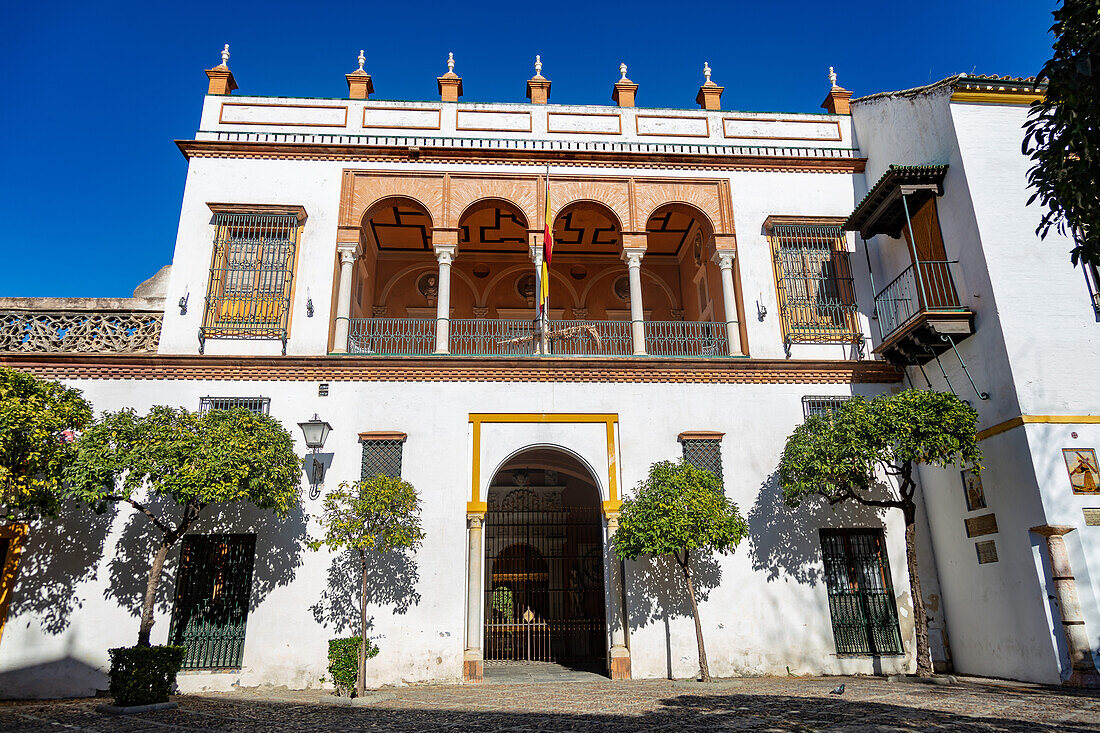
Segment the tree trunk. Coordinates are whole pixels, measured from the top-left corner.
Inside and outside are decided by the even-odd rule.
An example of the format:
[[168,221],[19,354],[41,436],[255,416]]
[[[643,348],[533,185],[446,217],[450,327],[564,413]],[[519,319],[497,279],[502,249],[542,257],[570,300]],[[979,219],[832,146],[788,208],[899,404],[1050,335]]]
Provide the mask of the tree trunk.
[[151,629],[154,623],[154,611],[156,592],[158,587],[164,564],[171,542],[169,537],[163,538],[153,561],[148,580],[143,606],[137,646],[150,646]]
[[364,550],[359,550],[361,565],[360,629],[361,643],[359,653],[357,678],[356,683],[356,697],[362,697],[365,691],[366,658],[367,642],[367,611],[366,607],[367,597],[367,561]]
[[903,509],[905,517],[905,537],[907,564],[916,638],[917,676],[922,677],[931,677],[933,672],[928,639],[928,626],[918,572],[915,542],[915,505],[910,502]]
[[696,632],[701,679],[704,682],[711,682],[711,678],[705,650],[702,630],[690,565],[689,551],[685,549],[684,554],[684,561],[679,563],[683,572],[688,589],[693,618]]

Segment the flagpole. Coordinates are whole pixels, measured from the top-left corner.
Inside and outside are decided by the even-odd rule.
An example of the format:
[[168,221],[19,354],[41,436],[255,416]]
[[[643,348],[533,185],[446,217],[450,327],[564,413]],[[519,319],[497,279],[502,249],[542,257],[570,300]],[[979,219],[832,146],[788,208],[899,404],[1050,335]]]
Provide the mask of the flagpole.
[[550,174],[550,167],[549,162],[546,166],[546,176],[544,189],[545,207],[545,222],[543,240],[542,264],[540,268],[540,277],[546,277],[546,283],[538,282],[542,308],[540,316],[540,347],[543,354],[549,353],[549,317],[550,291],[549,268],[550,263],[547,259],[548,247],[548,238],[552,237],[552,223],[550,219],[550,201],[549,196]]

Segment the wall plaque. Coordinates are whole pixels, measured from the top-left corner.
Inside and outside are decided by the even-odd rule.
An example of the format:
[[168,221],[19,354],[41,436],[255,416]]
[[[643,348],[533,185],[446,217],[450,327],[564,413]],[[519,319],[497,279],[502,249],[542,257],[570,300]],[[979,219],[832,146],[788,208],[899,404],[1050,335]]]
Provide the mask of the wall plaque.
[[981,476],[974,468],[966,468],[961,473],[964,487],[966,507],[968,511],[972,511],[987,508]]
[[1100,508],[1083,508],[1084,519],[1086,526],[1100,526]]
[[975,546],[977,553],[979,564],[996,563],[998,559],[995,541],[989,539],[988,541],[978,542]]
[[990,513],[988,514],[970,518],[965,520],[966,529],[968,537],[973,537],[997,533],[998,529],[995,514]]

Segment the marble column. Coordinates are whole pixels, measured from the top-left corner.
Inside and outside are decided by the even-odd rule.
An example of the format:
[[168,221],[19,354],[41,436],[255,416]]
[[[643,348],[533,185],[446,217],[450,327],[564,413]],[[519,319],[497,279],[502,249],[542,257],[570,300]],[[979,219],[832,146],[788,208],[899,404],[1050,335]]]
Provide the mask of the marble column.
[[466,634],[463,670],[463,681],[468,682],[481,682],[483,678],[483,663],[481,614],[482,548],[482,532],[483,514],[468,514],[468,570],[466,624]]
[[628,269],[631,324],[631,330],[634,355],[646,355],[644,313],[640,275],[640,264],[645,252],[645,248],[623,248],[622,259],[627,262]]
[[[534,266],[535,282],[535,294],[536,312],[542,286],[543,247],[541,234],[532,234],[529,249],[530,256]],[[545,317],[541,319],[536,331],[538,338],[535,348],[535,353],[542,354],[549,354],[549,348],[547,328],[549,320],[549,296],[545,301],[546,311]]]
[[626,644],[626,619],[623,590],[623,566],[621,560],[613,548],[612,538],[619,527],[619,518],[617,513],[609,513],[607,517],[607,541],[609,602],[607,619],[611,637],[610,660],[610,672],[612,680],[631,679],[631,668],[630,651]]
[[333,353],[347,353],[350,322],[350,314],[354,263],[357,257],[358,244],[337,244],[340,261],[337,307],[334,329]]
[[456,244],[435,244],[434,249],[438,264],[437,307],[436,342],[435,354],[449,354],[450,293],[451,267],[456,251]]
[[1100,687],[1100,676],[1095,665],[1075,582],[1063,536],[1075,530],[1073,526],[1043,525],[1031,528],[1032,532],[1044,536],[1058,605],[1061,617],[1062,629],[1072,667],[1070,677],[1064,682],[1065,686],[1096,688]]
[[729,356],[741,355],[739,324],[737,320],[736,299],[733,274],[733,262],[736,255],[736,250],[716,250],[712,260],[720,269]]

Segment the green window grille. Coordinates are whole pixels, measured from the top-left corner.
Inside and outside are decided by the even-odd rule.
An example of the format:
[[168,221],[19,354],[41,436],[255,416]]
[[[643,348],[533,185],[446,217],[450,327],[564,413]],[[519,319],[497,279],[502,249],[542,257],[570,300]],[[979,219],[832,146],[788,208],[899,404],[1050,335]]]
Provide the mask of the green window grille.
[[824,417],[830,414],[851,397],[843,396],[805,396],[802,398],[804,413],[804,417],[816,416],[820,416]]
[[250,601],[255,548],[255,534],[220,534],[216,535],[185,535],[181,551],[175,598],[169,634],[170,644],[185,646],[186,650],[183,669],[238,669],[242,663],[246,624]]
[[844,231],[841,226],[801,225],[777,225],[772,228],[771,234],[785,347],[789,355],[792,343],[853,343],[861,341],[858,326],[854,287]]
[[402,469],[403,439],[371,439],[362,441],[363,445],[361,475],[362,479],[372,478],[379,475],[400,478]]
[[200,415],[210,410],[225,410],[239,408],[244,408],[258,415],[269,415],[270,399],[262,396],[256,397],[215,397],[208,396],[200,398]]
[[896,606],[882,530],[823,530],[820,534],[831,618],[837,654],[894,655],[902,653]]
[[294,214],[257,214],[217,213],[215,217],[215,240],[209,285],[207,292],[203,324],[200,330],[200,353],[207,338],[262,339],[277,339],[282,341],[285,354],[295,251],[298,237],[298,216]]
[[721,481],[723,481],[721,445],[721,439],[682,438],[681,441],[684,461],[697,468],[711,472]]

